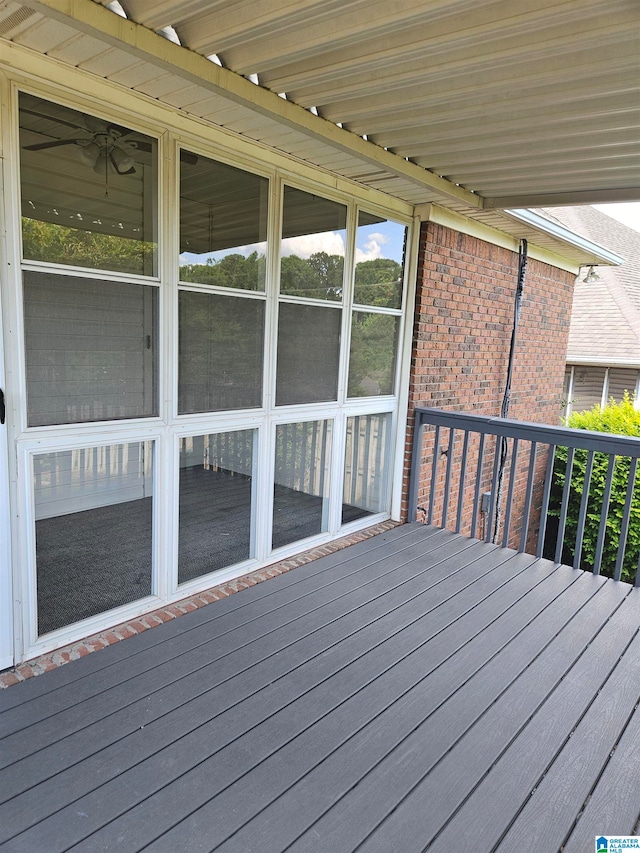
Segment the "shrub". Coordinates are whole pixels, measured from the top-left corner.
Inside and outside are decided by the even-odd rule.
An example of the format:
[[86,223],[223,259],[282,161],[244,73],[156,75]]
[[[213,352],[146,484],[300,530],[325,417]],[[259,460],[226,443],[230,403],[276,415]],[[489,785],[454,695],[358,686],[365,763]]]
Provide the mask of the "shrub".
[[[572,428],[640,437],[640,411],[635,411],[632,398],[626,393],[621,403],[612,401],[605,407],[595,406],[590,410],[573,414],[566,423]],[[620,540],[623,513],[631,464],[631,458],[616,456],[601,568],[601,574],[613,576]],[[595,453],[588,499],[580,566],[591,571],[594,565],[609,458],[607,454]],[[588,451],[576,449],[573,465],[564,544],[572,559],[574,555],[579,511],[583,492]],[[640,554],[640,464],[636,473],[631,509],[631,515],[621,578],[628,582],[634,582]],[[554,463],[554,500],[549,514],[557,517],[560,513],[559,505],[565,481],[568,453],[567,448],[557,448]]]

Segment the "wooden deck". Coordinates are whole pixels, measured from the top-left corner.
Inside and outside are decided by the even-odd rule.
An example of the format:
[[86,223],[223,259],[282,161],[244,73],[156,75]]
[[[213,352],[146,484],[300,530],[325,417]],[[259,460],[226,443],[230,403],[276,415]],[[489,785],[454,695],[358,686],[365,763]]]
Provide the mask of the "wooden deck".
[[637,833],[640,810],[640,589],[426,527],[405,525],[0,693],[0,838],[2,851],[138,851],[254,853],[420,853],[512,851],[591,853],[596,835]]

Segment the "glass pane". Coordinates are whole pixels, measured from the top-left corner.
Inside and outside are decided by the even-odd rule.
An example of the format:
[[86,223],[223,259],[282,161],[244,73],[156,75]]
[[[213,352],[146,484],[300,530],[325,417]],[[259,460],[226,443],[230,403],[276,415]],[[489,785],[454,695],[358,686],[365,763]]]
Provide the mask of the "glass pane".
[[252,491],[254,430],[240,431],[181,438],[180,447],[179,538],[179,556],[178,579],[182,583],[253,557],[252,540]]
[[307,305],[282,303],[280,307],[278,337],[276,405],[318,402],[335,400],[337,395],[340,337],[341,310]]
[[284,194],[283,225],[281,252],[281,275],[280,290],[282,294],[341,302],[342,297],[347,210],[345,206],[285,185]]
[[264,323],[264,302],[260,300],[182,291],[179,295],[179,414],[258,407],[262,404],[262,378]]
[[389,469],[390,462],[391,414],[349,417],[347,421],[342,520],[344,524],[368,515],[388,511],[390,474]]
[[329,465],[331,434],[331,422],[321,420],[308,422],[284,424],[277,426],[272,545],[274,549],[328,530],[328,509]]
[[355,397],[393,394],[397,346],[401,317],[392,315],[354,311],[352,319],[348,388],[348,397]]
[[24,311],[28,420],[29,426],[134,418],[157,415],[157,288],[95,279],[24,271]]
[[23,255],[27,259],[146,275],[156,275],[157,226],[156,222],[157,144],[154,139],[124,126],[41,99],[29,94],[20,93],[20,128]]
[[134,442],[127,444],[102,446],[40,454],[34,457],[34,495],[35,501],[38,634],[43,634],[142,598],[151,594],[152,544],[153,442]]
[[182,150],[180,169],[181,178],[180,201],[180,279],[184,281],[220,286],[263,291],[265,287],[265,255],[266,247],[269,180],[246,171]]
[[356,257],[354,303],[391,308],[400,308],[402,303],[402,284],[407,232],[406,226],[389,220],[379,220],[372,222],[372,215],[361,211],[359,215],[356,243]]

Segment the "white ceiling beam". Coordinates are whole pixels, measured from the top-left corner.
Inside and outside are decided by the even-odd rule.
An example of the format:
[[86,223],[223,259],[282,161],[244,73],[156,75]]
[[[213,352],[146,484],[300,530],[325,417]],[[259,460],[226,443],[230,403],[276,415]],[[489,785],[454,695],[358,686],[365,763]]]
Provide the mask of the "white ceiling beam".
[[623,153],[625,148],[634,147],[637,155],[640,150],[640,117],[631,127],[602,126],[586,135],[583,131],[569,134],[546,132],[533,138],[524,133],[513,139],[496,137],[480,140],[471,139],[459,144],[452,143],[448,149],[446,139],[431,143],[427,140],[412,146],[394,146],[396,153],[406,156],[427,159],[433,163],[433,169],[439,169],[442,164],[472,165],[490,164],[499,160],[505,168],[510,162],[520,161],[524,155],[529,159],[545,159],[548,163],[550,154],[554,160],[558,156],[568,157],[579,156],[584,152],[591,153],[596,160],[599,156],[608,157],[618,149]]
[[[433,38],[428,26],[423,32],[401,33],[402,39],[382,38],[373,42],[355,43],[348,49],[322,51],[303,62],[289,63],[281,56],[266,67],[254,56],[248,56],[244,62],[239,62],[235,53],[228,56],[229,66],[242,73],[251,66],[258,71],[268,87],[278,91],[305,91],[306,87],[327,88],[338,91],[341,85],[361,85],[372,73],[379,77],[383,72],[385,80],[410,80],[420,75],[420,70],[443,77],[478,67],[484,68],[525,61],[534,65],[549,57],[566,56],[572,52],[601,50],[605,44],[616,44],[634,37],[634,14],[617,16],[609,26],[603,26],[601,16],[595,20],[583,18],[579,21],[571,20],[563,26],[555,26],[547,20],[542,30],[534,27],[522,29],[522,24],[509,26],[494,24],[478,27],[469,37],[465,28],[459,35],[451,34],[446,40]],[[279,37],[271,47],[275,54],[279,48]]]
[[276,40],[267,41],[253,38],[251,28],[236,48],[227,51],[230,64],[236,70],[253,65],[265,72],[310,75],[321,78],[328,68],[334,65],[344,73],[372,57],[378,57],[382,64],[398,55],[412,53],[420,62],[452,49],[465,52],[504,36],[515,35],[523,30],[535,33],[539,24],[558,28],[567,22],[573,22],[574,30],[580,30],[594,13],[602,26],[601,7],[597,0],[584,0],[581,4],[580,22],[576,22],[575,3],[564,3],[559,6],[555,0],[540,0],[534,9],[528,8],[526,12],[517,11],[512,0],[488,3],[470,3],[421,3],[414,9],[397,8],[403,4],[369,3],[365,15],[351,10],[352,4],[343,4],[341,14],[332,16],[324,25],[304,26],[279,32]]
[[502,118],[496,120],[508,128],[529,119],[536,119],[538,128],[548,118],[553,122],[556,116],[565,117],[569,120],[583,119],[586,114],[593,115],[639,109],[637,88],[629,86],[629,76],[609,73],[590,85],[588,91],[583,88],[579,79],[563,87],[563,98],[549,104],[548,93],[532,96],[522,97],[519,93],[510,91],[489,104],[475,96],[457,99],[454,110],[445,96],[432,100],[426,92],[425,105],[408,107],[389,113],[380,112],[367,115],[365,119],[349,121],[346,126],[356,133],[384,134],[392,132],[421,131],[425,126],[436,131],[441,127],[444,133],[466,132],[486,127],[488,111],[499,112]]
[[575,96],[570,102],[558,101],[557,94],[550,94],[545,98],[531,98],[524,100],[517,98],[502,101],[498,106],[500,118],[493,121],[490,128],[486,128],[487,105],[475,98],[469,99],[465,105],[459,104],[453,114],[445,102],[432,106],[426,114],[424,108],[398,110],[395,117],[388,115],[370,115],[364,128],[359,122],[348,122],[347,127],[355,133],[369,133],[372,137],[382,133],[388,139],[393,139],[395,133],[429,134],[453,137],[461,133],[488,133],[494,128],[498,133],[514,127],[540,127],[543,122],[558,125],[564,122],[583,122],[585,116],[600,120],[612,115],[629,113],[634,115],[640,111],[637,92],[628,91],[617,93],[606,90]]
[[634,188],[625,187],[583,190],[573,190],[549,193],[541,193],[535,190],[523,193],[498,195],[484,198],[483,208],[487,210],[505,210],[513,208],[539,208],[561,206],[570,206],[630,202],[640,202],[640,183]]
[[[255,60],[261,65],[274,59],[274,33],[278,33],[277,44],[284,54],[295,50],[296,56],[310,55],[323,45],[346,46],[363,39],[386,34],[390,36],[396,31],[416,25],[426,17],[434,23],[441,16],[451,17],[451,0],[431,0],[426,7],[423,0],[397,0],[391,5],[383,0],[351,0],[347,3],[342,0],[298,0],[294,2],[263,0],[258,4],[252,0],[228,5],[222,18],[199,16],[182,24],[181,31],[187,45],[193,50],[204,53],[213,51],[228,52],[244,49],[245,55],[255,50]],[[458,14],[469,14],[478,0],[457,0]]]
[[305,106],[315,105],[326,114],[326,103],[347,105],[356,95],[358,100],[383,98],[401,103],[421,101],[420,95],[430,97],[436,92],[448,91],[452,96],[472,90],[482,93],[486,99],[494,89],[508,91],[513,87],[534,88],[540,84],[548,85],[553,81],[560,85],[565,77],[571,81],[578,74],[586,80],[597,78],[599,72],[614,67],[619,70],[625,62],[637,69],[638,51],[638,38],[628,36],[628,29],[627,36],[612,43],[598,44],[595,38],[593,44],[567,54],[555,52],[533,63],[527,55],[517,54],[503,63],[486,63],[481,59],[471,62],[461,59],[431,67],[427,64],[418,65],[414,62],[386,74],[372,74],[370,70],[362,74],[345,75],[341,80],[325,85],[318,83],[300,87],[274,86],[279,91],[286,91],[292,100]]
[[439,80],[430,84],[409,85],[394,91],[381,90],[367,95],[316,104],[324,117],[332,121],[343,121],[353,126],[357,121],[366,126],[366,120],[382,111],[388,115],[407,109],[422,108],[426,117],[437,104],[445,105],[450,115],[454,115],[460,102],[467,103],[471,100],[484,105],[487,112],[502,112],[502,101],[524,104],[535,99],[537,103],[557,104],[561,102],[567,89],[606,91],[611,88],[619,92],[637,92],[637,80],[633,77],[638,71],[637,50],[630,49],[628,53],[621,53],[610,64],[596,67],[586,59],[583,65],[568,65],[560,75],[557,68],[548,72],[539,69],[530,75],[526,73],[517,78],[498,79],[490,83],[464,76],[458,80]]
[[482,199],[470,191],[458,187],[355,135],[252,83],[240,76],[152,32],[146,28],[111,12],[90,0],[30,0],[31,6],[37,11],[119,48],[125,49],[135,56],[152,63],[164,72],[178,75],[187,81],[201,85],[233,102],[273,119],[332,147],[349,153],[443,197],[456,200],[476,209],[482,207]]
[[623,131],[630,128],[640,128],[640,108],[637,103],[638,97],[632,96],[626,104],[622,99],[605,104],[599,109],[595,107],[578,112],[567,105],[565,114],[561,105],[548,108],[549,116],[545,116],[545,111],[537,109],[519,117],[510,115],[508,119],[477,123],[461,120],[433,123],[427,119],[424,125],[403,129],[396,132],[387,131],[367,134],[370,140],[393,149],[402,147],[406,156],[412,156],[407,149],[414,145],[417,151],[423,150],[428,146],[431,152],[440,144],[445,151],[454,152],[477,148],[495,140],[505,140],[517,132],[520,139],[529,131],[533,130],[538,141],[555,137],[570,138],[574,136],[585,138],[585,123],[590,124],[590,133],[610,132],[614,130]]
[[[216,15],[225,9],[229,5],[227,0],[183,0],[179,4],[172,0],[155,0],[151,3],[146,0],[121,0],[121,4],[129,17],[155,31],[175,25],[177,12],[179,19],[200,15],[204,12],[210,15]],[[99,0],[106,6],[108,0]]]
[[[492,163],[476,165],[468,162],[458,168],[445,164],[443,174],[452,180],[463,185],[476,185],[481,186],[489,182],[495,185],[507,180],[511,182],[524,183],[528,178],[538,180],[543,171],[546,179],[551,179],[557,176],[564,180],[573,174],[588,175],[597,171],[593,168],[594,158],[587,156],[564,155],[560,152],[550,165],[550,158],[529,158],[525,156],[508,164],[503,164],[499,157]],[[634,167],[639,165],[638,149],[626,152],[615,152],[602,157],[597,169],[598,174],[619,171],[632,172]]]

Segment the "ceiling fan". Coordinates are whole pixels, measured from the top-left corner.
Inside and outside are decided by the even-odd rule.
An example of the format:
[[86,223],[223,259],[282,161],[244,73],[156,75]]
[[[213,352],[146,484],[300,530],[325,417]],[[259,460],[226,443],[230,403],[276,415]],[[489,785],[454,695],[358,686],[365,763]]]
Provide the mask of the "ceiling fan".
[[[70,127],[84,134],[64,139],[54,139],[44,142],[23,146],[24,150],[36,151],[69,145],[77,145],[79,158],[99,174],[106,174],[109,164],[118,175],[135,174],[135,151],[151,153],[153,144],[145,139],[127,139],[129,135],[135,132],[129,128],[104,121],[86,114],[83,117],[85,126],[73,123],[61,118],[41,113],[21,106],[20,112]],[[181,148],[180,160],[190,165],[196,165],[199,156]]]
[[54,139],[44,142],[22,146],[26,150],[36,151],[71,145],[78,146],[78,156],[83,162],[92,167],[96,173],[103,174],[110,164],[117,175],[135,174],[135,150],[151,152],[151,143],[127,138],[133,131],[125,127],[107,123],[88,115],[84,116],[86,128],[57,117],[45,115],[28,109],[22,111],[29,114],[65,125],[81,132],[82,135],[64,139]]

